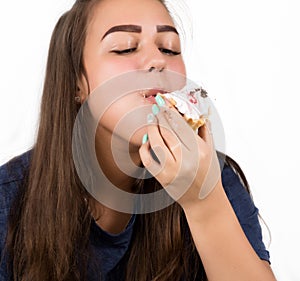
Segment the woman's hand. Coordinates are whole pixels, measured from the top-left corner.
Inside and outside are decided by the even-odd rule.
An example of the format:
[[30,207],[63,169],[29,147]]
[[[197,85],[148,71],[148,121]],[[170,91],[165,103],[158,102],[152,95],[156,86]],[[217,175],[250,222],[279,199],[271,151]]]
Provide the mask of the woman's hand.
[[141,146],[140,151],[140,157],[145,167],[161,184],[173,199],[177,201],[183,208],[189,207],[203,199],[209,194],[220,180],[220,169],[219,164],[214,147],[211,133],[207,125],[202,126],[199,130],[198,136],[190,127],[179,113],[174,109],[162,106],[158,113],[158,108],[155,104],[154,109],[155,116],[150,114],[148,121],[150,120],[148,128],[148,141]]

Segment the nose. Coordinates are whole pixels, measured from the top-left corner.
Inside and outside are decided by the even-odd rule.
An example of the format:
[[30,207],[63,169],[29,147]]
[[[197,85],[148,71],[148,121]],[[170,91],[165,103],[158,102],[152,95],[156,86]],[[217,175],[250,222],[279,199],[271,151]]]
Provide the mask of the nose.
[[152,72],[156,71],[161,72],[167,67],[167,62],[164,54],[156,47],[150,49],[148,49],[145,55],[143,65],[143,69],[148,70],[146,71]]

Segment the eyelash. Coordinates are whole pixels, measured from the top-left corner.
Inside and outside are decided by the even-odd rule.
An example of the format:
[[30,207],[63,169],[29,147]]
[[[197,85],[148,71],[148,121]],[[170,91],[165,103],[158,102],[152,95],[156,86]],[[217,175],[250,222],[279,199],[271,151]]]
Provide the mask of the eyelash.
[[163,48],[159,48],[159,49],[161,52],[166,54],[167,55],[174,56],[182,54],[180,53],[182,52],[177,52],[169,49]]
[[[121,50],[116,50],[110,51],[113,53],[115,53],[119,55],[125,55],[133,53],[138,48],[131,48],[127,49]],[[181,53],[182,52],[177,52],[169,49],[163,48],[159,48],[159,50],[163,53],[167,55],[172,56],[180,55]]]
[[113,50],[110,52],[118,54],[119,55],[124,55],[129,54],[135,51],[137,48],[128,48],[130,49],[117,50]]

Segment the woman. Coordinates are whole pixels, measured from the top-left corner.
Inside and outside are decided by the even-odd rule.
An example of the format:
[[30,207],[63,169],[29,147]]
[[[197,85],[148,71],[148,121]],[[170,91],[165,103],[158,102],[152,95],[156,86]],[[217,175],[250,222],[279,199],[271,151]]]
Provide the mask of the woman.
[[[70,10],[60,18],[53,33],[49,51],[38,136],[33,150],[9,162],[1,168],[1,248],[1,280],[219,280],[275,280],[269,264],[269,256],[262,242],[257,210],[245,188],[239,180],[239,175],[247,187],[247,183],[237,165],[228,156],[220,178],[218,166],[210,165],[211,159],[216,159],[208,128],[203,126],[195,140],[200,158],[191,160],[196,176],[185,194],[176,198],[178,202],[156,212],[134,215],[108,207],[92,197],[83,185],[75,168],[72,150],[73,126],[78,112],[88,98],[90,93],[110,79],[131,71],[140,70],[151,73],[163,73],[169,71],[185,76],[185,68],[180,51],[180,42],[178,34],[163,1],[153,0],[78,0]],[[137,165],[146,167],[156,177],[139,181],[123,173],[114,163],[111,146],[115,126],[125,113],[146,104],[143,94],[135,92],[120,99],[104,114],[98,125],[95,138],[95,145],[98,163],[108,179],[116,186],[127,192],[147,192],[166,187],[176,179],[181,164],[186,162],[182,154],[183,144],[175,137],[176,129],[167,130],[153,119],[161,120],[162,108],[155,107],[154,116],[149,125],[140,128],[128,139],[130,156]],[[205,182],[205,175],[211,173],[217,175],[215,183],[201,200],[198,196]],[[159,146],[165,154],[165,165],[157,169],[161,157],[157,151],[158,162],[152,152]],[[182,174],[178,178],[183,182],[189,179]]]

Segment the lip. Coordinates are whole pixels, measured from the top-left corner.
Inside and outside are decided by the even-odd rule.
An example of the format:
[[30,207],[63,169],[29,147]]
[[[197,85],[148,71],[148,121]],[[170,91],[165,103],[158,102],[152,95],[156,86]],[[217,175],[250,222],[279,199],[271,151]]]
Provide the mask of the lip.
[[159,93],[164,94],[168,92],[162,89],[148,89],[150,90],[143,91],[143,95],[145,98],[154,97]]
[[156,103],[155,96],[156,95],[150,95],[144,99],[146,100],[146,101],[152,104],[155,104]]

